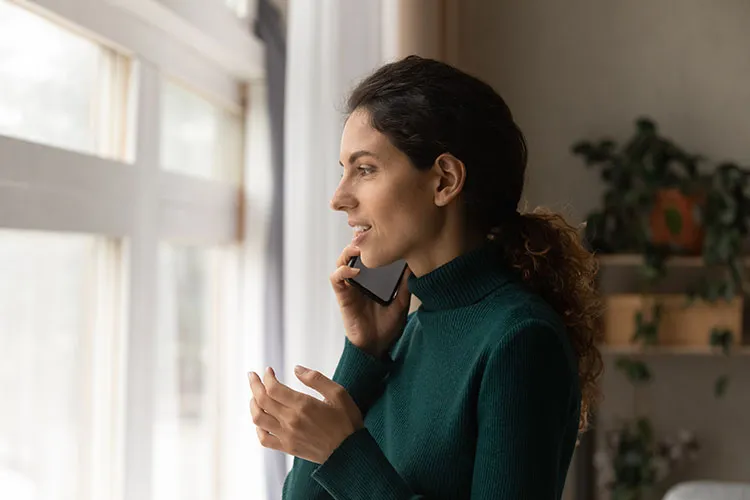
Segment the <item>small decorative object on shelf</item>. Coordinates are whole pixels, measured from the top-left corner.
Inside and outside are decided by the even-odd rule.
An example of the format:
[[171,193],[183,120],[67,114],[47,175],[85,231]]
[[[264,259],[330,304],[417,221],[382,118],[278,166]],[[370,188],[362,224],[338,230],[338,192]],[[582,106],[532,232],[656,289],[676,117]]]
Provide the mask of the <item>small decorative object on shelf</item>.
[[655,489],[663,484],[675,470],[688,461],[695,461],[699,452],[699,443],[691,432],[684,430],[680,432],[674,438],[657,439],[648,419],[640,418],[632,421],[621,422],[618,427],[606,433],[605,446],[595,455],[594,462],[597,473],[597,484],[602,497],[606,498],[608,492],[610,500],[646,500]]

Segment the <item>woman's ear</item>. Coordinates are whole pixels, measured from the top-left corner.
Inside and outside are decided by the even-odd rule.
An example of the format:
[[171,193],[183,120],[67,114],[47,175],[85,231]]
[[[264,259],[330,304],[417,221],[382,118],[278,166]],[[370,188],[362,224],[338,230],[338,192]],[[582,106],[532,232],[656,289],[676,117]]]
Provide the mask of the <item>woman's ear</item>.
[[434,196],[434,201],[437,206],[446,206],[460,194],[464,186],[466,175],[466,169],[464,165],[461,161],[451,154],[447,153],[441,155],[436,159],[433,168],[438,176],[438,181]]

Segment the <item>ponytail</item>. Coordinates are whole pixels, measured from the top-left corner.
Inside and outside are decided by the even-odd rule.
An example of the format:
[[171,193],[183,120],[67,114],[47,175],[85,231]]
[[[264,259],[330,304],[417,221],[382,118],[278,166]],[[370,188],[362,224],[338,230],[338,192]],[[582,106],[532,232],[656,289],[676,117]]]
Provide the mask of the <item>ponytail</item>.
[[602,358],[597,346],[602,332],[602,319],[603,306],[595,282],[598,264],[593,254],[584,247],[577,229],[567,223],[561,215],[544,208],[538,208],[531,212],[518,215],[512,225],[518,230],[500,231],[499,238],[494,238],[501,247],[506,261],[517,270],[524,281],[558,312],[565,323],[569,337],[578,360],[578,374],[582,400],[579,424],[579,435],[588,429],[592,411],[600,397],[598,382],[603,370]]

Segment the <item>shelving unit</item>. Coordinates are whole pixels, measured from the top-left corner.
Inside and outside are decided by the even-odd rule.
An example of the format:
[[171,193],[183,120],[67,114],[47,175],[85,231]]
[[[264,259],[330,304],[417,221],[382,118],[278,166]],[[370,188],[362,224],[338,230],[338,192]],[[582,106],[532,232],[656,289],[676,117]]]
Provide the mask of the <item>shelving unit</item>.
[[[661,346],[645,347],[638,345],[600,345],[599,348],[603,355],[633,355],[656,356],[672,355],[703,356],[724,356],[720,349],[706,345],[686,346]],[[645,262],[642,254],[599,254],[597,258],[602,269],[624,268],[641,266]],[[681,268],[690,269],[697,269],[706,267],[702,256],[674,256],[667,259],[665,263],[668,268],[677,269]],[[731,349],[730,356],[750,356],[750,345],[742,344]],[[743,265],[750,268],[750,255],[742,259]]]
[[[599,348],[603,355],[642,355],[646,356],[679,355],[706,356],[721,356],[725,355],[719,349],[708,346],[656,346],[645,348],[637,345],[629,346],[616,346],[600,345]],[[746,356],[750,355],[750,346],[742,345],[731,349],[729,356]]]
[[[597,256],[601,266],[613,267],[618,266],[638,266],[643,264],[643,256],[639,254],[602,254]],[[665,264],[669,267],[704,267],[705,265],[702,256],[675,256],[667,259]],[[744,265],[750,266],[750,257],[745,257],[743,260]]]

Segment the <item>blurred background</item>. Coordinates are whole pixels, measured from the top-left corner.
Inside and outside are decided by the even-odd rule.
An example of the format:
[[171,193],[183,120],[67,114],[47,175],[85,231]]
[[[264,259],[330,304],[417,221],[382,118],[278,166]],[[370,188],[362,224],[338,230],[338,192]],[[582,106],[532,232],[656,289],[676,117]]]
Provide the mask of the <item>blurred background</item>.
[[361,78],[385,62],[413,53],[446,61],[487,81],[506,99],[529,142],[530,160],[522,209],[543,205],[564,213],[572,224],[586,222],[586,242],[600,254],[602,292],[606,295],[603,402],[575,454],[565,490],[567,499],[750,499],[750,342],[745,300],[750,194],[750,3],[745,0],[567,1],[445,0],[0,0],[0,498],[12,500],[219,500],[279,498],[290,458],[259,447],[249,412],[246,372],[273,366],[283,381],[303,391],[290,369],[299,363],[332,375],[345,339],[328,277],[339,253],[352,237],[344,215],[331,212],[327,203],[339,180],[338,152],[346,93]]

